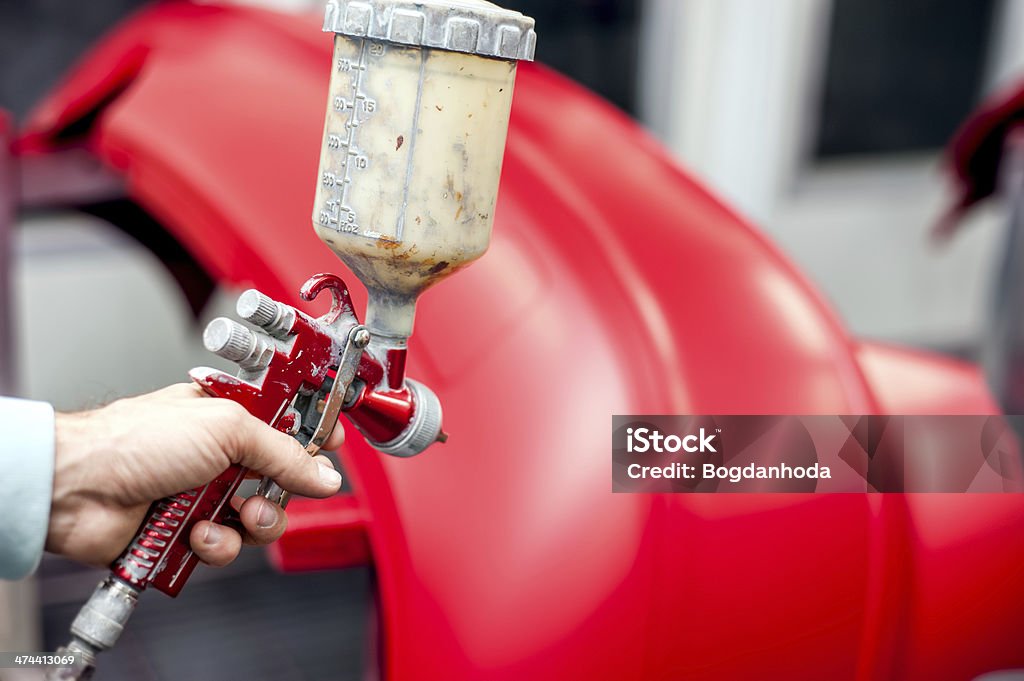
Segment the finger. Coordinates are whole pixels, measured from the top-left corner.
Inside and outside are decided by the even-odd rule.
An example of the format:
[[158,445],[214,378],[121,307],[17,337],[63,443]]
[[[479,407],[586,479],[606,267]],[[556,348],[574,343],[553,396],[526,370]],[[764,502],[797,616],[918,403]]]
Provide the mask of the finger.
[[187,398],[206,397],[207,395],[200,386],[193,382],[187,383],[180,383],[169,386],[157,392],[158,395],[174,398]]
[[332,470],[336,470],[335,465],[331,458],[325,455],[321,454],[313,458],[313,461],[322,466],[324,466]]
[[317,463],[295,439],[276,430],[256,419],[249,417],[244,420],[239,445],[240,451],[232,453],[232,460],[271,478],[287,491],[309,497],[324,498],[337,493],[341,485],[341,475],[332,466],[328,467]]
[[242,538],[238,532],[230,528],[207,521],[201,521],[194,526],[190,535],[191,548],[203,562],[214,567],[223,567],[233,562],[240,552],[242,544]]
[[283,509],[279,506],[260,496],[255,496],[248,499],[241,507],[240,512],[241,521],[248,534],[247,540],[254,544],[263,545],[276,541],[283,533],[287,526],[287,518]]
[[342,424],[340,422],[336,424],[331,435],[325,443],[323,449],[327,451],[337,451],[343,444],[345,440],[345,430]]

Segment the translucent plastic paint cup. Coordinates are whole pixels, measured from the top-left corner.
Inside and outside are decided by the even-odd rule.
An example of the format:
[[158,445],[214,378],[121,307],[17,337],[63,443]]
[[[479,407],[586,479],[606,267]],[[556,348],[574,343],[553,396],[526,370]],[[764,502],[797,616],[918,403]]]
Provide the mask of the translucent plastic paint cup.
[[489,247],[518,60],[532,59],[535,42],[533,20],[482,1],[436,2],[334,0],[328,7],[325,31],[336,32],[334,56],[314,219],[316,233],[365,284],[370,296],[366,325],[376,334],[401,340],[412,334],[416,299],[423,291],[482,256]]

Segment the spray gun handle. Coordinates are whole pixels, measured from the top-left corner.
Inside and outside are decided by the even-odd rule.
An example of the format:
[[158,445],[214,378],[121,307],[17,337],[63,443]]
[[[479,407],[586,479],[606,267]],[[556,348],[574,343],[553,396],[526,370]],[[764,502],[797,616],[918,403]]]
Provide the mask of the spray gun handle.
[[[204,520],[240,528],[240,520],[237,513],[231,505],[231,501],[248,474],[248,470],[236,465],[230,467],[207,485],[163,499],[152,506],[148,518],[131,544],[113,566],[113,572],[121,580],[141,590],[150,586],[172,597],[178,595],[200,561],[190,547],[190,535],[196,524]],[[193,372],[195,381],[211,396],[239,401],[243,392],[229,389],[236,384],[230,380],[222,382],[215,380],[218,372],[208,371]],[[292,427],[293,416],[285,413],[275,424],[279,429],[288,430]]]
[[151,586],[173,597],[177,596],[200,561],[190,547],[189,538],[192,530],[199,521],[208,520],[220,524],[237,525],[238,517],[230,503],[248,471],[238,466],[232,466],[207,485],[163,499],[152,507],[148,518],[135,539],[113,566],[113,572],[121,580],[141,590]]

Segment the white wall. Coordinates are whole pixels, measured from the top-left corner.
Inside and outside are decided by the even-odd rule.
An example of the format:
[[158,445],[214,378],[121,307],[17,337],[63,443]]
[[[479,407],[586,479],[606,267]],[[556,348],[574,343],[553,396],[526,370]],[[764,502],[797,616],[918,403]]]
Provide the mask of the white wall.
[[[49,401],[62,410],[75,410],[99,405],[119,396],[141,393],[188,379],[187,370],[198,365],[225,367],[222,361],[206,352],[201,344],[200,327],[193,320],[172,278],[149,252],[101,221],[75,215],[56,215],[29,220],[17,229],[14,247],[15,270],[13,278],[16,340],[21,393],[27,397]],[[222,295],[210,307],[207,317],[231,313],[232,302]]]
[[807,84],[817,77],[817,45],[804,37],[823,34],[828,18],[828,3],[814,0],[648,0],[644,17],[647,39],[642,42],[641,111],[646,122],[690,167],[750,218],[761,222],[769,219],[797,164],[808,132],[801,119],[811,94]]
[[[929,228],[945,204],[947,186],[937,156],[887,157],[814,165],[807,162],[808,141],[815,135],[817,101],[826,53],[830,3],[826,0],[647,0],[643,46],[642,111],[648,125],[690,169],[772,236],[831,299],[854,332],[866,336],[936,347],[972,346],[984,329],[989,289],[1003,239],[1003,212],[995,205],[973,217],[969,229],[942,250],[929,243]],[[1024,71],[1024,0],[1006,0],[991,51],[990,88]]]

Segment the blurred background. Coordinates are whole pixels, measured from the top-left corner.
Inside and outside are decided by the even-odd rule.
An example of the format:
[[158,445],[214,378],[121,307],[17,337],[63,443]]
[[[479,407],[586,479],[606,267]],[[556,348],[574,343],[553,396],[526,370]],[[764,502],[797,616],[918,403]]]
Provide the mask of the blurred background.
[[[967,229],[944,248],[929,244],[928,233],[950,194],[940,166],[940,150],[979,100],[1024,72],[1024,0],[534,0],[501,0],[538,19],[539,59],[599,93],[649,129],[687,168],[773,239],[808,274],[857,335],[977,357],[1006,234],[1007,210],[996,201],[971,215]],[[59,409],[78,409],[182,380],[185,368],[211,362],[198,341],[197,328],[172,279],[148,251],[95,217],[53,213],[22,215],[13,236],[9,333],[14,339],[17,394],[53,402]],[[287,578],[272,574],[256,551],[225,572],[209,572],[176,603],[153,597],[133,622],[129,636],[101,671],[99,678],[288,679],[323,678],[323,669],[342,670],[345,678],[359,678],[372,604],[369,572]],[[97,38],[142,3],[136,0],[1,0],[0,5],[0,107],[22,117]],[[48,558],[36,584],[2,587],[0,641],[49,649],[62,642],[68,622],[98,575]],[[246,669],[236,666],[256,640],[272,646],[274,630],[296,632]],[[168,658],[160,651],[212,647],[220,652],[201,670],[190,660]],[[252,1],[287,11],[320,11],[320,0]],[[216,635],[197,638],[182,618],[206,618]],[[228,312],[229,292],[219,293],[203,319]],[[53,318],[61,314],[63,334],[54,334]]]

